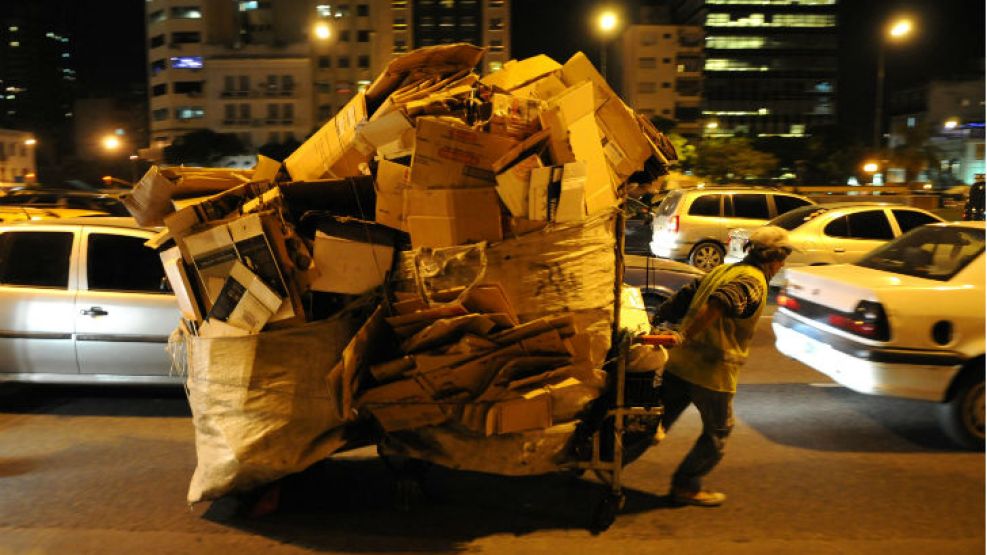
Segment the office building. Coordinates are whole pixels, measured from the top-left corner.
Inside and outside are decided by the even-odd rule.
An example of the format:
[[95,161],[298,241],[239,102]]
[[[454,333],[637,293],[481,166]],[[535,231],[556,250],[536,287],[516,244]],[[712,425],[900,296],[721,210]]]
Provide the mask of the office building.
[[0,2],[0,128],[30,131],[37,142],[36,146],[47,160],[58,159],[71,145],[58,143],[61,138],[67,136],[72,123],[72,105],[75,94],[76,72],[73,66],[71,38],[54,2],[8,2]]
[[494,71],[509,58],[509,0],[368,0],[352,3],[331,4],[316,0],[150,0],[147,4],[148,31],[149,103],[152,148],[145,153],[151,156],[179,136],[199,128],[237,135],[251,150],[267,143],[299,142],[338,111],[354,94],[368,86],[393,58],[417,47],[465,41],[489,47],[481,71]]
[[36,169],[35,152],[36,140],[32,132],[6,129],[0,129],[0,184],[33,182],[36,176]]
[[814,127],[835,124],[838,61],[837,42],[837,0],[671,0],[671,16],[676,22],[702,26],[705,32],[705,56],[703,72],[704,99],[701,112],[704,136],[805,137]]
[[631,25],[625,29],[618,42],[620,75],[619,84],[622,96],[631,107],[646,117],[672,120],[676,123],[673,131],[687,137],[696,137],[700,131],[700,107],[702,91],[703,41],[702,28],[695,26],[649,25]]

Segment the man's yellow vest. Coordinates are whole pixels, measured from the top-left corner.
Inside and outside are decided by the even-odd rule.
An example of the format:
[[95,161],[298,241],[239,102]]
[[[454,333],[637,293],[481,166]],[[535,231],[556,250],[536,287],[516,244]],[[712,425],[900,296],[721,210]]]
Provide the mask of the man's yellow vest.
[[[732,393],[736,392],[739,370],[749,354],[749,346],[756,325],[766,302],[765,297],[755,312],[747,318],[737,318],[726,316],[713,321],[706,329],[692,337],[687,337],[683,344],[670,350],[670,357],[665,370],[687,381],[712,390]],[[687,330],[701,307],[705,305],[711,294],[721,286],[745,275],[756,278],[766,295],[767,285],[764,274],[759,268],[746,264],[732,264],[715,267],[702,281],[681,324],[680,330]]]

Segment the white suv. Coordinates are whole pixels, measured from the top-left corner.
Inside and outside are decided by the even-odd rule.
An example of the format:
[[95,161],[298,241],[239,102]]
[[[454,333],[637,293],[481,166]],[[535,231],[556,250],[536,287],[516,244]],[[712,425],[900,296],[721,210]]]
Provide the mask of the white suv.
[[779,215],[794,209],[815,203],[806,197],[772,189],[762,189],[746,187],[708,187],[671,191],[658,207],[652,225],[652,239],[650,246],[652,253],[659,257],[687,261],[698,268],[707,271],[722,263],[730,229],[741,227],[757,227]]

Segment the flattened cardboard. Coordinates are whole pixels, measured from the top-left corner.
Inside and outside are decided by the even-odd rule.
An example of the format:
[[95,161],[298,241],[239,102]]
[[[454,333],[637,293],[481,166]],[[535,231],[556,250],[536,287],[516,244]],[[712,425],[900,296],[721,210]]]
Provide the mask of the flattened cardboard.
[[434,322],[402,343],[402,350],[407,353],[413,353],[434,348],[438,346],[458,341],[465,334],[487,335],[496,325],[492,319],[483,314],[468,314],[463,316],[442,319]]
[[204,314],[194,287],[181,256],[180,249],[176,246],[160,252],[160,256],[164,270],[173,291],[180,311],[185,319],[199,322],[203,320]]
[[491,116],[489,124],[491,132],[522,140],[540,129],[539,115],[545,103],[540,99],[525,98],[504,94],[493,94],[491,101]]
[[369,153],[364,153],[357,145],[356,126],[367,119],[367,113],[364,93],[358,93],[331,119],[292,153],[285,161],[285,165],[294,181],[312,181],[327,178],[340,178],[361,175],[360,165],[369,162]]
[[518,143],[514,139],[486,133],[462,125],[446,122],[435,118],[427,117],[417,119],[414,154],[412,159],[410,179],[413,186],[424,188],[449,188],[488,187],[496,185],[493,163]]
[[262,281],[284,300],[280,307],[271,318],[272,323],[296,317],[303,313],[298,293],[293,285],[289,283],[278,253],[279,247],[283,250],[283,246],[272,233],[275,226],[265,225],[265,221],[273,216],[269,213],[253,213],[230,222],[228,226],[240,258],[246,267],[258,275]]
[[269,181],[273,182],[281,169],[282,163],[278,161],[260,154],[258,154],[257,159],[252,178],[252,181]]
[[497,185],[496,190],[502,201],[514,217],[528,217],[528,198],[532,171],[537,168],[544,167],[538,155],[530,155],[496,176]]
[[405,190],[405,205],[406,223],[413,247],[444,247],[483,241],[499,242],[503,237],[500,206],[497,193],[493,187],[468,189],[419,189],[413,188]]
[[563,168],[560,193],[554,221],[559,222],[583,221],[586,217],[585,196],[586,179],[586,164],[581,161],[565,164]]
[[506,91],[510,91],[562,68],[560,64],[546,55],[540,54],[535,56],[521,60],[510,60],[502,66],[501,70],[487,75],[481,79],[481,83]]
[[407,232],[404,210],[404,190],[410,187],[410,167],[385,159],[381,159],[378,165],[375,180],[376,198],[375,219],[378,223]]
[[219,296],[207,315],[208,319],[221,321],[252,333],[259,333],[282,304],[282,298],[267,286],[260,278],[237,260],[233,265]]
[[224,224],[220,224],[198,233],[190,235],[183,240],[195,267],[197,277],[204,293],[203,299],[208,310],[212,307],[221,292],[230,271],[238,259],[237,252],[228,227]]
[[511,94],[523,98],[534,98],[542,100],[547,100],[563,92],[567,87],[558,76],[554,74],[548,74],[536,80],[525,86],[517,88],[511,91]]
[[491,407],[487,415],[486,428],[486,435],[514,433],[530,430],[550,428],[552,424],[552,418],[551,395],[546,389],[537,389],[523,394],[520,398],[498,402]]
[[471,312],[494,314],[506,314],[513,325],[518,325],[519,321],[515,310],[501,286],[496,283],[485,283],[476,286],[466,291],[461,300],[462,305]]
[[158,166],[151,166],[145,174],[129,193],[120,196],[121,201],[140,226],[150,227],[163,225],[165,216],[175,211],[174,205],[171,200],[176,185],[159,173]]
[[311,290],[356,295],[362,294],[382,284],[391,268],[394,250],[394,240],[393,233],[379,233],[385,229],[368,222],[352,221],[348,223],[327,221],[320,224],[315,236],[314,255],[315,266],[319,271],[319,276],[310,284]]
[[447,420],[447,415],[441,410],[440,406],[431,399],[427,392],[416,379],[412,378],[389,383],[368,390],[356,400],[356,406],[365,409],[371,413],[385,431],[390,432],[439,424]]

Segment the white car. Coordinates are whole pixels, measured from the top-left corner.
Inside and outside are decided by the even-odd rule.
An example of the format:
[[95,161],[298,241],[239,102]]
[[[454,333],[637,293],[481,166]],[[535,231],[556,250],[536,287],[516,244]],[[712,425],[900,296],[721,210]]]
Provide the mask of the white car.
[[939,402],[945,432],[962,445],[984,449],[985,306],[985,227],[982,221],[927,225],[919,227],[863,257],[857,263],[802,268],[789,271],[787,286],[778,297],[778,307],[772,321],[778,350],[857,392]]
[[[788,270],[802,266],[811,266],[854,262],[872,250],[914,228],[926,224],[944,221],[938,216],[923,209],[897,204],[870,202],[824,204],[801,207],[779,216],[767,223],[787,229],[791,241],[798,250],[789,256],[783,269],[772,280],[772,285],[780,286],[784,284]],[[735,228],[729,232],[727,263],[737,262],[745,256],[743,250],[752,228]]]
[[176,301],[166,281],[158,253],[143,245],[155,231],[137,227],[132,218],[76,218],[0,225],[0,381],[59,383],[181,384],[181,377],[171,372],[171,360],[165,349],[169,335],[181,318]]

